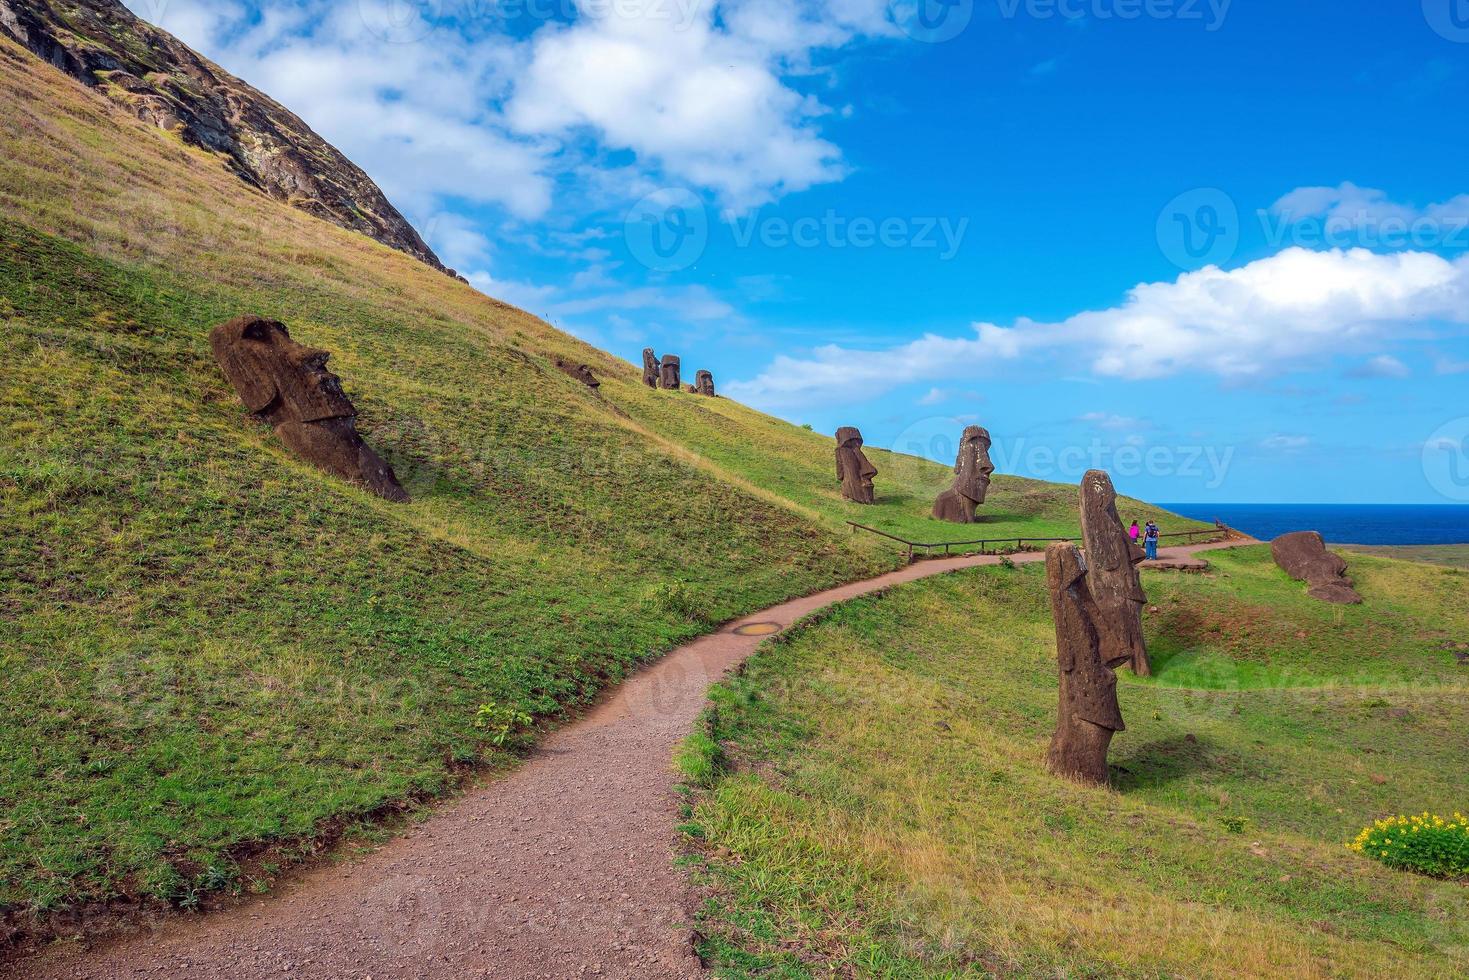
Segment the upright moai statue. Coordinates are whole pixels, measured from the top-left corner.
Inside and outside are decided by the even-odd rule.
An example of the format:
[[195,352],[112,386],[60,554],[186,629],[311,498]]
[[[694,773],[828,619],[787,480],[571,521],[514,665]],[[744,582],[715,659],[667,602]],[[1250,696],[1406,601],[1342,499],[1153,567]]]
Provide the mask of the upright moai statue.
[[695,391],[699,394],[711,397],[716,397],[713,375],[709,370],[699,370],[696,374]]
[[664,390],[681,391],[680,359],[677,355],[665,354],[662,358],[660,368],[660,385]]
[[254,316],[243,316],[214,327],[209,338],[215,358],[247,409],[257,419],[270,425],[289,449],[319,468],[357,484],[390,501],[407,502],[410,498],[389,466],[361,438],[355,428],[356,410],[341,388],[340,379],[325,368],[330,353],[295,343],[282,323]]
[[1123,654],[1108,656],[1102,622],[1105,617],[1089,588],[1088,561],[1071,542],[1055,542],[1046,548],[1046,570],[1056,635],[1059,685],[1057,726],[1046,759],[1048,769],[1057,776],[1097,785],[1109,784],[1107,753],[1114,733],[1125,729],[1117,698],[1115,668],[1129,659]]
[[991,439],[988,431],[977,425],[970,425],[963,432],[954,469],[955,477],[952,487],[938,495],[932,510],[932,516],[937,519],[964,524],[975,523],[977,507],[984,502],[994,469],[989,454]]
[[863,441],[860,431],[854,427],[840,427],[836,433],[836,474],[842,486],[842,494],[845,499],[862,504],[873,504],[875,497],[873,481],[878,472],[862,451]]
[[1101,612],[1099,625],[1107,658],[1122,657],[1138,676],[1149,676],[1151,671],[1142,631],[1142,611],[1146,601],[1136,565],[1145,559],[1144,551],[1129,539],[1116,509],[1116,493],[1108,473],[1091,469],[1084,475],[1081,485],[1080,514],[1090,592]]
[[660,367],[659,360],[652,347],[643,349],[643,383],[647,386],[655,389],[659,387],[660,375]]

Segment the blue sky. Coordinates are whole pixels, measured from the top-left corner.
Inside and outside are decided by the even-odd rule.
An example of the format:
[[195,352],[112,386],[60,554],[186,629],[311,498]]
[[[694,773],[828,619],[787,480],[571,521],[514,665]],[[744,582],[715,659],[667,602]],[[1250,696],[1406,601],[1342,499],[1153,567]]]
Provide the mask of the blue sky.
[[290,0],[129,0],[130,6],[277,98],[367,169],[445,258],[480,287],[634,362],[645,344],[714,372],[723,393],[824,432],[857,424],[871,444],[945,457],[965,423],[991,429],[999,471],[1074,482],[1092,464],[1111,468],[1123,492],[1169,501],[1469,502],[1469,0],[833,0]]

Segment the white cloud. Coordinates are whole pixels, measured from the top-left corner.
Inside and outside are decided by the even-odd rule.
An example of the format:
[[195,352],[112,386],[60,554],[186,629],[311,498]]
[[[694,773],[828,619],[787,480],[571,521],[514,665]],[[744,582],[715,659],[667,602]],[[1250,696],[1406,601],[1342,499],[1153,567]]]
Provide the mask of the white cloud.
[[1349,376],[1360,378],[1405,378],[1411,376],[1411,371],[1408,366],[1398,359],[1389,355],[1380,355],[1370,359],[1348,372]]
[[[1361,187],[1348,181],[1335,187],[1319,186],[1297,188],[1275,202],[1269,210],[1287,223],[1309,220],[1322,220],[1329,229],[1374,233],[1396,226],[1405,234],[1416,227],[1449,245],[1469,224],[1469,193],[1420,208],[1413,205],[1392,201],[1384,190]],[[1460,247],[1469,247],[1469,236],[1459,242]]]
[[1094,375],[1131,379],[1157,378],[1183,373],[1201,373],[1241,380],[1326,361],[1342,353],[1367,352],[1385,340],[1428,331],[1428,321],[1469,322],[1469,256],[1453,262],[1422,251],[1380,255],[1362,249],[1321,251],[1292,248],[1232,271],[1211,267],[1181,275],[1176,281],[1136,285],[1118,307],[1081,313],[1055,324],[1022,319],[1009,327],[977,322],[970,336],[946,337],[933,334],[886,350],[855,350],[828,344],[803,358],[781,355],[756,379],[728,384],[729,394],[766,408],[868,398],[901,384],[994,374],[997,363],[1039,353],[1085,359]]
[[1151,427],[1151,423],[1136,418],[1102,412],[1087,412],[1076,420],[1088,424],[1094,428],[1106,431],[1132,431]]

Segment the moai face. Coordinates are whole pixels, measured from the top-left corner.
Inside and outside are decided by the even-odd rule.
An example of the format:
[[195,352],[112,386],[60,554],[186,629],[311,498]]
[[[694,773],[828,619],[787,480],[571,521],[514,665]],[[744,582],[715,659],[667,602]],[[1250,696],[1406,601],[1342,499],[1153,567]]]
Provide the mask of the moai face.
[[270,425],[289,448],[317,467],[363,486],[385,499],[406,503],[409,499],[389,465],[364,443],[355,429],[356,410],[341,388],[340,379],[325,368],[329,353],[294,342],[282,323],[257,317],[241,317],[215,327],[209,338],[216,360],[251,414]]
[[1130,540],[1117,513],[1115,490],[1108,474],[1100,470],[1090,470],[1082,478],[1080,503],[1081,523],[1090,591],[1100,610],[1104,659],[1113,665],[1130,662],[1136,674],[1146,676],[1151,672],[1142,631],[1142,610],[1146,601],[1136,565],[1145,558],[1143,551]]
[[971,425],[964,430],[955,467],[956,477],[953,488],[959,494],[978,504],[983,503],[995,468],[990,458],[991,437],[987,430],[977,425]]
[[642,353],[643,361],[643,383],[650,388],[658,388],[660,379],[660,361],[652,348],[644,348]]
[[660,368],[660,384],[663,390],[681,391],[680,359],[677,355],[667,354],[662,357]]
[[696,373],[695,391],[700,394],[710,397],[715,397],[715,392],[714,381],[712,373],[707,370],[701,370]]
[[872,504],[875,498],[873,481],[878,471],[862,452],[863,440],[859,430],[854,427],[841,427],[836,434],[836,460],[837,476],[842,484],[842,493],[845,498],[854,502],[865,504]]

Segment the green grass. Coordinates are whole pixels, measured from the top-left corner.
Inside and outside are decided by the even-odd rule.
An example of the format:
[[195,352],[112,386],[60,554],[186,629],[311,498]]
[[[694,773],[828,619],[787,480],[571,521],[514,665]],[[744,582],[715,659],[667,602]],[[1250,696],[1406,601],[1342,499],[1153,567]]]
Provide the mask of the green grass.
[[1463,758],[1469,672],[1443,644],[1446,637],[1469,637],[1469,576],[1450,570],[1365,557],[1351,559],[1366,605],[1346,608],[1317,604],[1273,565],[1264,546],[1212,553],[1208,576],[1144,576],[1152,607],[1145,621],[1158,672],[1151,681],[1122,676],[1118,694],[1128,727],[1112,744],[1115,791],[1088,789],[1047,775],[1042,759],[1056,718],[1054,640],[1040,565],[978,569],[931,579],[842,606],[822,621],[763,648],[740,675],[715,688],[714,734],[730,761],[713,788],[697,796],[689,827],[710,898],[701,916],[702,951],[724,977],[1211,976],[1462,976],[1469,967],[1469,886],[1390,870],[1345,848],[1370,821],[1389,814],[1463,810],[1469,787]]
[[1469,544],[1436,545],[1386,546],[1348,545],[1335,546],[1351,552],[1397,558],[1404,560],[1446,565],[1461,568],[1469,569]]
[[[554,725],[644,662],[730,617],[896,566],[891,544],[850,534],[831,468],[832,440],[734,404],[645,389],[635,368],[393,251],[252,192],[213,156],[178,143],[0,39],[0,511],[0,916],[25,921],[82,902],[143,898],[190,904],[209,890],[268,887],[273,868],[333,837],[337,828],[452,789],[467,772],[510,764],[516,745],[497,746],[475,717],[486,701]],[[246,311],[282,318],[300,341],[328,349],[360,413],[359,428],[414,494],[412,505],[390,505],[303,465],[247,418],[210,357],[206,337],[211,325]],[[1016,481],[997,495],[1006,533],[1074,533],[1062,489]],[[872,520],[924,525],[928,504],[912,494],[872,509]],[[553,368],[557,355],[589,363],[604,382],[595,394]],[[908,460],[928,486],[941,485],[946,468]]]

